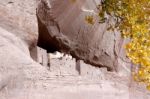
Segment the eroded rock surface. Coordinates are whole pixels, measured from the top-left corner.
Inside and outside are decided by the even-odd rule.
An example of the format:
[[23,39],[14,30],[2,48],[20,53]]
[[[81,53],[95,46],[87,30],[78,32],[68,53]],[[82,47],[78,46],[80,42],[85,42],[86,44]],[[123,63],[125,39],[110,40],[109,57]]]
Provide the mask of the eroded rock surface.
[[36,42],[38,35],[38,27],[36,15],[36,11],[37,5],[39,0],[33,0],[30,2],[27,0],[0,0],[0,26],[9,31],[13,32],[13,34],[25,41],[26,44],[27,42],[27,45],[32,46],[36,44]]
[[51,59],[51,67],[48,71],[45,66],[41,66],[41,65],[33,61],[29,55],[29,51],[28,47],[24,41],[12,33],[2,28],[0,28],[0,98],[3,99],[59,99],[67,99],[65,98],[74,99],[108,99],[112,98],[117,99],[148,99],[149,97],[148,92],[142,87],[138,87],[140,86],[132,83],[128,76],[119,76],[119,74],[115,72],[111,72],[105,71],[101,68],[97,68],[87,64],[81,63],[81,75],[78,75],[77,71],[75,71],[75,60],[63,58],[64,59]]
[[[0,0],[0,99],[111,99],[149,99],[149,93],[141,86],[133,83],[128,74],[131,69],[127,68],[126,69],[127,63],[123,56],[122,58],[123,50],[116,54],[120,55],[118,59],[115,64],[119,64],[118,72],[109,72],[105,69],[92,66],[81,61],[81,75],[79,75],[75,68],[75,59],[67,59],[63,57],[62,59],[51,59],[51,65],[50,70],[36,62],[31,58],[29,48],[35,47],[38,31],[36,16],[36,7],[39,1],[35,0]],[[95,43],[95,37],[99,38],[96,33],[93,38],[93,34],[86,36],[81,33],[80,31],[81,35],[77,35],[72,32],[72,35],[78,36],[76,40],[69,32],[72,28],[68,24],[70,20],[66,21],[68,17],[63,17],[67,25],[64,24],[64,28],[65,30],[61,30],[62,27],[59,22],[52,21],[53,26],[52,29],[47,27],[47,23],[51,22],[43,23],[43,20],[48,21],[47,13],[42,20],[39,14],[39,18],[41,21],[43,26],[41,27],[47,28],[43,31],[47,31],[47,29],[51,29],[48,31],[48,35],[52,36],[51,40],[57,41],[53,44],[55,48],[51,50],[60,48],[64,45],[65,50],[61,49],[64,51],[71,51],[69,50],[75,46],[71,43],[75,44],[79,43],[79,47],[77,45],[78,51],[74,51],[76,56],[77,58],[85,57],[83,54],[85,50],[85,55],[91,59],[94,57],[89,55],[100,55],[98,54],[91,54],[87,55],[87,50],[86,49],[88,40],[85,39],[85,37],[94,42],[90,42],[90,46],[95,44],[98,45],[98,43]],[[114,52],[114,48],[111,48],[113,44],[122,45],[120,42],[120,37],[114,37],[119,35],[109,34],[111,33],[106,33],[103,40],[100,41],[104,48],[109,50],[107,53],[110,58],[111,54],[108,53]],[[59,35],[55,32],[51,32],[57,34],[52,34],[49,31],[57,31],[57,27],[60,27],[61,35]],[[44,5],[41,11],[49,11],[49,6]],[[79,40],[82,36],[85,41],[85,46],[81,46],[84,42]],[[94,53],[99,53],[95,48],[90,47]],[[68,7],[64,2],[66,0],[59,0],[62,4]],[[105,42],[106,38],[108,38],[111,37],[110,42]],[[79,26],[85,25],[86,24],[81,24],[77,22]],[[117,53],[120,47],[116,46]],[[83,49],[83,53],[81,53],[79,48]],[[108,67],[115,66],[114,63],[113,65],[107,65]],[[90,31],[91,25],[87,25]],[[112,42],[115,38],[117,43]],[[67,31],[66,27],[71,28]],[[53,5],[58,4],[55,1]],[[65,8],[64,11],[68,10],[68,8]],[[79,20],[82,22],[85,22],[83,20]],[[100,46],[100,53],[102,48]],[[64,13],[63,11],[58,13]],[[62,25],[64,22],[62,19]],[[73,39],[76,42],[72,42]],[[76,9],[77,4],[74,8]],[[68,45],[69,41],[71,44]],[[57,45],[59,42],[60,46]],[[60,5],[59,7],[64,7]],[[95,33],[94,31],[90,33]],[[68,0],[65,2],[68,3]],[[111,55],[114,57],[114,54]],[[70,4],[72,8],[71,2]],[[56,8],[58,11],[60,10]],[[82,31],[85,29],[81,29]],[[70,34],[63,34],[68,33]],[[80,57],[79,54],[82,56]],[[101,28],[98,29],[101,30]]]
[[[99,20],[97,16],[94,14],[90,12],[87,11],[90,10],[96,10],[97,5],[101,3],[97,0],[83,0],[81,1],[77,0],[73,3],[72,0],[41,0],[37,10],[37,13],[39,25],[39,38],[38,45],[50,51],[56,50],[71,54],[74,57],[78,59],[84,60],[86,62],[96,66],[103,67],[108,67],[109,70],[116,70],[117,72],[118,67],[123,67],[122,64],[127,65],[125,66],[130,66],[130,62],[127,59],[124,51],[123,46],[126,42],[121,37],[119,32],[115,31],[108,31],[107,29],[109,26],[110,22],[114,22],[111,19],[104,23],[99,24],[98,20]],[[95,23],[94,25],[88,24],[85,20],[86,15],[93,15],[95,18]]]

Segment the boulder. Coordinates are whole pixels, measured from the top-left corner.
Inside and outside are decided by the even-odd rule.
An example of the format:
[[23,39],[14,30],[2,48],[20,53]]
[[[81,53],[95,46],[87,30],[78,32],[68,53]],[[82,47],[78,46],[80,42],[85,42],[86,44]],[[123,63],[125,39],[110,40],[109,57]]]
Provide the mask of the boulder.
[[[41,0],[41,1],[38,6],[37,10],[37,14],[39,30],[39,34],[38,45],[43,48],[48,50],[48,52],[59,51],[65,53],[71,54],[74,58],[82,60],[87,63],[100,67],[107,67],[109,71],[110,70],[118,71],[118,69],[122,66],[119,66],[123,63],[127,66],[131,66],[130,62],[126,57],[125,52],[123,47],[126,42],[126,41],[122,39],[119,32],[115,30],[114,31],[110,30],[108,30],[109,24],[114,21],[111,19],[104,23],[99,23],[99,19],[97,15],[94,13],[96,13],[97,6],[101,3],[97,0],[93,1],[94,0],[77,0],[74,2],[71,0]],[[91,15],[94,17],[94,24],[90,24],[85,21],[85,17]],[[126,69],[129,67],[125,67]]]

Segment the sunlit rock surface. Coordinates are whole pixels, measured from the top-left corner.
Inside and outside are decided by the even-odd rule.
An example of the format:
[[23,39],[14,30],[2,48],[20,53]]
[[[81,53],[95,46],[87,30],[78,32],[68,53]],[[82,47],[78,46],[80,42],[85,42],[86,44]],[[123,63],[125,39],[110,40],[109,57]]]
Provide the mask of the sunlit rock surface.
[[0,0],[0,26],[6,29],[7,30],[11,31],[12,33],[18,37],[19,37],[27,43],[29,44],[27,45],[32,45],[36,42],[38,34],[38,27],[36,15],[36,11],[37,5],[39,0],[33,0],[30,2],[27,0]]
[[[83,61],[80,62],[81,70],[80,76],[75,67],[76,66],[76,59],[68,57],[54,58],[50,54],[51,58],[50,58],[50,67],[43,66],[32,59],[30,55],[43,54],[42,51],[37,53],[32,51],[33,48],[36,48],[36,42],[38,36],[38,27],[37,26],[39,23],[37,23],[37,19],[36,19],[36,9],[39,3],[39,7],[42,3],[35,0],[0,0],[0,99],[150,99],[149,92],[144,89],[144,87],[136,83],[130,78],[130,62],[128,66],[126,60],[124,60],[124,57],[121,56],[124,54],[122,45],[120,54],[119,53],[115,55],[120,55],[118,58],[113,58],[114,54],[108,54],[111,50],[114,51],[114,49],[112,47],[114,42],[112,42],[114,39],[113,33],[104,33],[104,37],[106,38],[101,41],[98,42],[104,46],[100,47],[100,52],[99,52],[93,47],[92,51],[94,51],[94,53],[101,53],[101,51],[103,47],[104,49],[109,50],[107,53],[109,58],[109,55],[113,55],[111,56],[114,60],[116,65],[112,64],[111,65],[106,65],[106,67],[113,68],[115,65],[117,68],[117,72],[108,72],[106,68],[99,68],[85,63]],[[78,23],[78,21],[76,21],[78,24],[74,30],[68,23],[69,23],[69,17],[61,16],[64,17],[64,20],[62,20],[62,23],[58,21],[57,23],[57,18],[56,18],[56,23],[54,22],[54,24],[58,25],[62,34],[61,36],[56,36],[58,34],[54,35],[49,32],[49,35],[54,36],[54,38],[51,38],[52,41],[58,41],[54,45],[56,44],[56,48],[51,50],[58,49],[64,51],[64,52],[70,52],[70,50],[67,50],[66,46],[70,49],[70,45],[73,46],[71,48],[74,48],[74,45],[70,45],[67,46],[68,41],[66,41],[66,45],[63,44],[63,41],[61,42],[61,40],[70,40],[71,43],[80,44],[77,47],[79,50],[83,48],[83,53],[80,53],[81,57],[77,57],[80,51],[74,51],[75,52],[74,57],[81,58],[84,57],[82,59],[86,60],[86,58],[83,54],[85,50],[86,53],[86,48],[88,49],[86,44],[87,41],[88,43],[91,42],[90,45],[92,49],[93,44],[96,44],[95,46],[97,46],[99,44],[95,42],[95,40],[99,39],[94,39],[96,37],[99,38],[98,34],[98,30],[96,35],[95,32],[90,32],[95,34],[95,36],[93,37],[93,34],[89,35],[87,40],[85,39],[85,46],[82,46],[84,42],[80,41],[82,35],[84,40],[87,36],[82,34],[83,32],[79,32],[82,33],[80,35],[78,35],[78,39],[73,38],[71,39],[71,37],[75,37],[71,36],[70,32],[67,31],[71,31],[72,28],[72,35],[74,35],[74,31],[78,30],[78,26],[88,25],[84,27],[89,27],[89,31],[91,26],[87,24],[83,24],[82,22],[86,22],[84,21],[84,18],[80,18],[81,23]],[[66,10],[69,11],[68,6],[71,5],[72,8],[72,3],[67,5],[66,3],[69,3],[69,1],[65,0],[61,0],[60,3],[54,2],[53,5],[62,3],[64,5],[65,4],[66,8],[64,9],[64,12],[59,12],[60,13],[66,13]],[[41,16],[38,16],[39,18],[43,22],[42,20],[48,20],[45,14],[45,19],[41,19]],[[87,54],[87,57],[94,57],[90,55],[95,55],[95,54],[90,53],[89,55]],[[116,39],[117,44],[119,44],[121,38]],[[88,4],[88,7],[92,7],[93,1],[90,2],[91,5]],[[55,5],[54,9],[60,10],[57,7],[63,7],[63,6],[58,6],[56,7]],[[44,26],[43,27],[47,28],[47,23],[43,23]],[[64,30],[62,30],[62,24],[64,24]],[[101,35],[101,28],[99,27],[100,36]],[[60,46],[64,46],[65,49],[61,49]],[[71,19],[70,23],[74,21],[75,19]],[[103,61],[107,61],[107,59],[100,62],[103,63],[105,67],[105,64],[103,63]],[[95,64],[96,61],[93,62],[89,62],[93,64]],[[94,41],[94,42],[88,41],[88,39]],[[44,10],[46,6],[42,6]],[[112,39],[108,39],[108,37],[112,37]],[[54,17],[56,17],[57,14],[54,14]],[[116,50],[121,48],[116,47]],[[58,42],[60,44],[60,46],[57,45]],[[83,28],[81,29],[82,31],[85,30]],[[74,6],[74,9],[76,9],[76,6]],[[78,20],[78,16],[76,16],[77,20]],[[73,7],[72,10],[69,10],[73,12]],[[108,59],[108,64],[110,64]],[[116,35],[119,36],[119,33]],[[53,13],[58,11],[54,11]],[[105,42],[105,41],[109,41],[109,42]],[[110,49],[109,49],[109,45],[110,45]],[[96,54],[96,55],[100,55],[100,54]],[[98,57],[98,61],[99,61],[99,57]],[[66,3],[63,3],[66,1]],[[41,9],[41,11],[44,11]],[[66,27],[68,27],[68,30]],[[91,39],[89,38],[91,36]],[[72,41],[75,40],[75,42]],[[112,61],[111,58],[110,61]],[[66,21],[66,23],[64,21]]]

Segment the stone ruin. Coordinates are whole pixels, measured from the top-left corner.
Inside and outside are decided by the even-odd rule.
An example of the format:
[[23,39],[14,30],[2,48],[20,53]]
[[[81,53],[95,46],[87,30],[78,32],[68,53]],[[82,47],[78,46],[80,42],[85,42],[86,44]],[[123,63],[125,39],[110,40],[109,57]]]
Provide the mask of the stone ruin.
[[[115,31],[106,31],[107,27],[112,20],[107,23],[101,24],[96,23],[92,26],[88,24],[84,21],[84,17],[91,14],[91,13],[96,7],[100,0],[75,0],[78,2],[74,3],[70,0],[4,0],[0,0],[0,99],[112,99],[150,99],[150,92],[146,90],[144,85],[134,82],[131,75],[131,62],[126,57],[125,52],[123,46],[127,41],[122,39],[119,32]],[[71,55],[74,58],[66,57],[54,57],[52,53],[58,51],[62,53]]]
[[91,65],[84,63],[84,61],[80,60],[76,60],[75,58],[71,58],[73,57],[69,55],[64,55],[64,54],[59,52],[51,53],[46,53],[48,52],[44,49],[39,47],[37,47],[33,48],[30,52],[31,53],[31,57],[37,62],[43,66],[51,71],[56,72],[56,75],[63,76],[67,75],[74,76],[80,75],[83,76],[92,76],[94,75],[98,77],[99,75],[100,77],[101,72],[104,71],[105,71],[106,73],[107,69],[106,67],[101,68],[95,67]]

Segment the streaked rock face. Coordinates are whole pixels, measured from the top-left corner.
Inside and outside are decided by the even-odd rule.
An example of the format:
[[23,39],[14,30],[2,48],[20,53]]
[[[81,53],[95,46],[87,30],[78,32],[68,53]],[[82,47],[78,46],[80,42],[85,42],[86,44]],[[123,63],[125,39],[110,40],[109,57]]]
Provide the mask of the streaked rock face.
[[32,46],[35,44],[38,36],[38,26],[37,22],[36,13],[37,4],[39,0],[33,0],[30,2],[27,1],[29,0],[1,0],[0,3],[0,26],[7,30],[12,32],[12,33],[18,37],[20,37],[27,45]]
[[[97,5],[101,3],[97,0],[93,1],[94,0],[77,0],[73,3],[72,0],[42,0],[38,7],[37,12],[37,14],[39,22],[39,38],[38,45],[50,51],[57,50],[71,54],[74,57],[78,59],[84,60],[86,62],[96,66],[103,67],[108,67],[109,70],[117,70],[121,62],[121,64],[130,65],[130,63],[128,64],[124,51],[123,46],[125,42],[121,37],[119,32],[115,31],[108,31],[107,29],[109,26],[110,22],[114,22],[111,19],[104,23],[100,24],[99,25],[98,18],[95,13]],[[94,18],[95,23],[92,25],[87,23],[85,20],[86,15],[93,15],[95,19]]]
[[[92,12],[95,5],[92,0],[75,0],[76,2],[71,2],[68,0],[54,0],[47,5],[46,1],[42,0],[39,4],[38,13],[39,23],[37,23],[36,16],[36,8],[39,0],[0,0],[0,99],[67,99],[112,99],[149,99],[149,92],[145,90],[142,86],[135,84],[129,76],[130,69],[126,66],[130,66],[130,65],[124,56],[123,45],[124,41],[120,38],[119,32],[112,33],[104,30],[108,27],[106,23],[102,24],[95,23],[93,26],[88,24],[84,21],[84,16],[89,14],[86,12],[88,11]],[[38,63],[31,58],[30,53],[33,51],[33,57],[36,53],[38,55],[43,54],[43,50],[41,49],[38,54],[33,50],[35,49],[29,50],[29,48],[35,47],[38,34],[38,29],[37,24],[39,24],[40,33],[39,40],[42,47],[46,47],[42,45],[44,44],[51,49],[47,49],[51,51],[57,50],[72,54],[75,58],[82,59],[92,64],[100,66],[106,66],[113,69],[116,69],[120,72],[109,72],[104,68],[95,67],[91,65],[85,64],[82,60],[80,64],[81,67],[80,72],[80,76],[76,66],[76,61],[77,60],[65,57],[57,58],[51,55],[50,63],[50,67],[43,66]],[[45,61],[45,57],[40,59]],[[84,5],[84,8],[80,8]],[[45,56],[45,49],[44,54]]]

